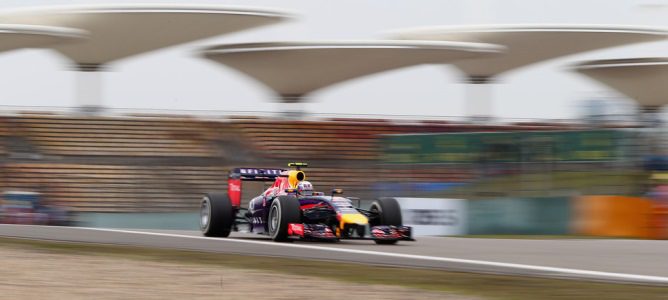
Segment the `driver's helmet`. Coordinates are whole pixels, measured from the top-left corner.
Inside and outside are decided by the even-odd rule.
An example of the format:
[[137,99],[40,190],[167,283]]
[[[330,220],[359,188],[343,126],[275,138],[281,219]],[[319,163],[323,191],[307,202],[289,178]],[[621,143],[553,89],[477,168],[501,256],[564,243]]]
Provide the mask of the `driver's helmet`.
[[307,181],[302,181],[298,183],[297,188],[298,193],[302,195],[309,195],[309,196],[313,194],[313,187],[311,183]]

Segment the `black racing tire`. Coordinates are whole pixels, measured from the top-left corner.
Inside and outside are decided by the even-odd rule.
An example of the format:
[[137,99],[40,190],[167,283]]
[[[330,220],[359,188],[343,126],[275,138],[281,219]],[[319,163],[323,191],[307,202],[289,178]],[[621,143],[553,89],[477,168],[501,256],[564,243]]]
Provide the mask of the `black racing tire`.
[[201,203],[200,212],[200,228],[204,236],[211,237],[228,237],[234,224],[235,218],[235,212],[228,195],[224,194],[211,193],[204,196]]
[[288,223],[302,223],[300,205],[298,199],[293,196],[288,195],[286,196],[279,196],[272,202],[267,219],[267,223],[270,237],[275,241],[280,241],[280,242],[288,240]]
[[[370,226],[388,225],[401,226],[403,225],[402,221],[402,217],[401,213],[400,206],[396,199],[392,198],[381,198],[372,203],[369,210],[370,211],[378,214],[378,217],[373,219],[370,223]],[[375,244],[396,244],[398,240],[375,240]]]
[[370,207],[370,211],[378,214],[378,218],[374,219],[372,226],[383,225],[403,226],[401,213],[400,206],[396,199],[392,198],[381,198],[372,203]]

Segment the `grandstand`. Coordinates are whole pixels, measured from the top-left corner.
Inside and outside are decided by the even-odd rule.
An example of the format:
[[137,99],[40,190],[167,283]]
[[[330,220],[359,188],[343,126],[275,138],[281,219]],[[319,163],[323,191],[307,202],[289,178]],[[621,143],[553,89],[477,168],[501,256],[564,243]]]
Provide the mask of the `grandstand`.
[[569,128],[569,125],[547,124],[516,124],[505,126],[463,124],[451,122],[418,121],[404,122],[397,122],[381,119],[334,119],[322,121],[294,121],[258,119],[242,119],[229,123],[234,128],[240,132],[242,137],[249,142],[258,155],[268,158],[281,159],[293,159],[305,156],[311,160],[365,160],[373,162],[379,160],[379,148],[377,144],[377,138],[382,135],[389,134],[414,133],[457,132],[494,131],[519,130],[549,130]]
[[397,122],[383,119],[337,119],[306,121],[233,117],[219,120],[204,120],[193,117],[124,116],[120,117],[74,115],[50,113],[25,113],[0,117],[0,139],[2,147],[2,189],[7,190],[28,190],[42,192],[51,202],[84,212],[166,212],[191,211],[197,209],[202,193],[225,190],[228,169],[237,166],[268,166],[283,167],[287,161],[309,161],[313,167],[309,169],[309,178],[323,190],[335,187],[345,189],[351,195],[369,198],[377,196],[378,183],[387,182],[411,182],[452,183],[472,181],[475,176],[469,169],[453,166],[446,167],[438,166],[420,167],[382,165],[380,158],[378,138],[385,134],[439,132],[523,130],[545,130],[563,128],[563,125],[543,124],[495,126],[470,125],[446,122],[412,121]]
[[5,189],[34,190],[43,193],[51,204],[70,207],[78,211],[95,212],[158,212],[191,210],[199,203],[202,191],[219,191],[226,188],[226,181],[221,174],[225,174],[224,168],[215,166],[151,166],[62,163],[5,163],[4,168],[4,177],[3,184]]
[[209,142],[210,137],[205,134],[210,133],[205,122],[196,122],[188,119],[170,120],[161,119],[159,120],[135,118],[116,118],[38,115],[30,115],[14,118],[6,118],[6,121],[18,135],[23,136],[43,154],[52,155],[79,156],[122,156],[211,157],[217,154]]

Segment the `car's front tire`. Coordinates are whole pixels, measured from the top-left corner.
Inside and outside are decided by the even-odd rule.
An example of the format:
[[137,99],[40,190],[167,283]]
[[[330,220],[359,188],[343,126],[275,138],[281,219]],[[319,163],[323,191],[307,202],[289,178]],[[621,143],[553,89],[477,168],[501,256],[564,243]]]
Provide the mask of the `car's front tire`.
[[228,237],[232,229],[235,218],[235,213],[230,200],[228,196],[224,194],[208,194],[203,197],[200,208],[200,228],[203,234],[208,237]]
[[293,196],[279,196],[271,204],[267,220],[270,237],[275,241],[286,241],[288,238],[288,223],[301,223],[301,214],[299,200]]

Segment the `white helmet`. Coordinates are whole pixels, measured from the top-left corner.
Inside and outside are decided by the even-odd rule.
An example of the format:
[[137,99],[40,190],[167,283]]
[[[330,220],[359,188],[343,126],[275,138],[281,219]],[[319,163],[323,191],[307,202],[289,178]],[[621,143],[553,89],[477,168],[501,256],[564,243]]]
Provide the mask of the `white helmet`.
[[297,186],[297,190],[299,194],[305,195],[309,195],[309,196],[313,194],[313,187],[311,183],[307,181],[300,181]]

